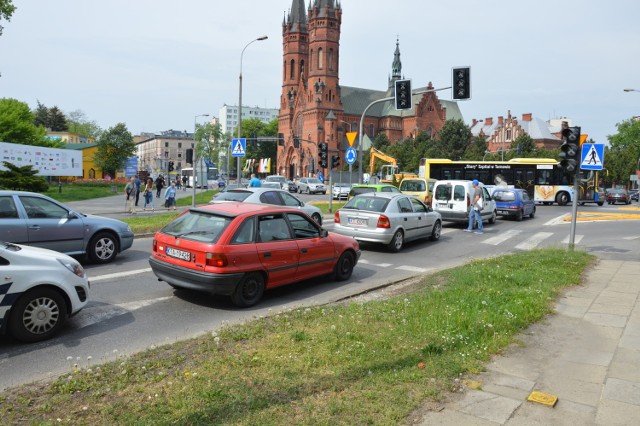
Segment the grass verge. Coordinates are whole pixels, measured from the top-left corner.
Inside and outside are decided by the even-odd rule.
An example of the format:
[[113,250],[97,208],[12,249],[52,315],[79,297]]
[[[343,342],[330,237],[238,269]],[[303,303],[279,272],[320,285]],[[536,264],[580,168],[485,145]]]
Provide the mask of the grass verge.
[[362,303],[354,302],[282,312],[238,326],[230,326],[199,338],[151,349],[137,355],[99,366],[71,367],[69,372],[52,383],[14,388],[0,394],[0,416],[4,423],[139,424],[396,424],[406,420],[410,413],[427,400],[441,400],[448,392],[457,390],[461,376],[481,371],[491,355],[499,353],[514,340],[516,334],[545,315],[561,289],[580,283],[583,270],[593,261],[593,256],[577,251],[547,249],[482,260],[425,277],[414,292],[385,300]]

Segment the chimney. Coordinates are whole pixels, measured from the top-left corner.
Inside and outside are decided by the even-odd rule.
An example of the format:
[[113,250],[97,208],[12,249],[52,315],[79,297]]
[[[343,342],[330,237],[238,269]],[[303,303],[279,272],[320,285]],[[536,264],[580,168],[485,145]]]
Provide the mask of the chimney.
[[528,122],[532,121],[532,113],[527,113],[522,115],[522,121],[524,122]]
[[498,119],[498,125],[502,126],[503,124],[503,116],[499,116]]
[[493,124],[493,120],[492,117],[489,117],[485,119],[485,123],[487,126],[491,126]]

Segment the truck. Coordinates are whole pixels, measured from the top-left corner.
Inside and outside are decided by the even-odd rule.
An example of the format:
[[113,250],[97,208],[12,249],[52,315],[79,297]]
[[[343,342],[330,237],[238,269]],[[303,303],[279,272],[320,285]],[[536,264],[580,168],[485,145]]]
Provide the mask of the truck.
[[393,157],[384,153],[373,147],[370,148],[370,173],[372,177],[377,175],[374,170],[376,157],[388,163],[381,166],[380,171],[380,183],[393,183],[393,181],[399,182],[404,178],[413,177],[417,177],[416,173],[404,172],[400,172],[397,164],[397,160]]

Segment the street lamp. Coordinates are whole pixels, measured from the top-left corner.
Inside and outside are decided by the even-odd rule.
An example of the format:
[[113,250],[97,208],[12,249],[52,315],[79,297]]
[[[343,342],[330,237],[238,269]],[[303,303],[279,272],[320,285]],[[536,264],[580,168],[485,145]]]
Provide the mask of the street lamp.
[[[243,56],[244,52],[248,46],[257,41],[265,40],[269,37],[265,35],[253,40],[246,44],[242,50],[240,58],[239,88],[238,118],[237,134],[237,138],[240,139],[241,137],[242,105],[242,70]],[[241,158],[239,155],[237,158],[237,184],[240,185],[241,183]]]
[[192,206],[195,207],[196,191],[197,167],[197,150],[196,148],[197,144],[196,139],[196,135],[197,117],[208,117],[210,114],[200,114],[194,116],[194,133],[193,137],[194,141],[193,152],[192,174],[193,178],[193,187],[192,202]]

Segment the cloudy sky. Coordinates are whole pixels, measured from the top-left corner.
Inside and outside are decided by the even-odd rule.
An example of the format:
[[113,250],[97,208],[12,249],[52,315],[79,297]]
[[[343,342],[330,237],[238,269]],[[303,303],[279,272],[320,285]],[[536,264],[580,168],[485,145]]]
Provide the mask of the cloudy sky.
[[[164,0],[12,0],[17,9],[0,38],[0,97],[16,98],[35,108],[37,100],[49,107],[56,105],[65,112],[80,110],[105,129],[123,121],[132,133],[194,129],[194,116],[207,113],[216,117],[222,104],[237,105],[241,50],[251,40],[266,34],[269,38],[247,47],[243,59],[243,105],[277,108],[281,89],[282,59],[282,19],[293,3],[289,0],[183,0],[179,2]],[[450,87],[452,66],[472,66],[472,99],[459,104],[465,120],[529,113],[543,119],[568,117],[598,143],[606,143],[608,135],[616,133],[616,124],[640,114],[640,3],[636,0],[539,0],[534,2],[491,0],[460,0],[449,2],[361,0],[341,0],[343,15],[340,54],[340,79],[341,85],[386,90],[396,39],[400,40],[402,72],[417,88],[431,82],[436,87]],[[451,99],[450,89],[438,93],[442,99]],[[623,88],[635,88],[638,92],[624,92]]]

